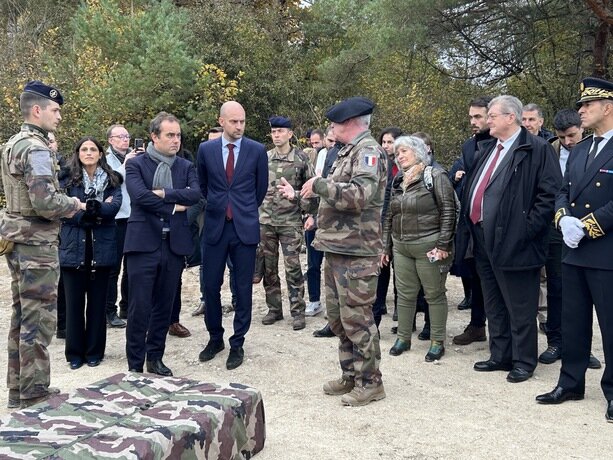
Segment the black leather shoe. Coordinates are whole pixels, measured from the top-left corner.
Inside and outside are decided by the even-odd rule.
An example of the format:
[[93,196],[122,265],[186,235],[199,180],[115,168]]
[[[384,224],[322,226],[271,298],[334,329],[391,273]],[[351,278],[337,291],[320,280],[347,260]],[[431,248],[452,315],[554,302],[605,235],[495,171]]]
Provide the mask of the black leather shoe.
[[404,351],[406,351],[410,350],[411,346],[411,341],[406,341],[399,338],[397,338],[393,346],[389,349],[389,354],[393,356],[397,356],[401,355]]
[[471,309],[471,306],[472,300],[471,296],[467,296],[458,304],[457,309],[460,310],[464,310]]
[[532,377],[533,373],[522,368],[513,368],[509,373],[506,378],[508,382],[514,383],[518,383],[523,382],[527,380]]
[[83,366],[83,361],[79,359],[75,359],[77,360],[70,361],[70,369],[74,370],[78,369]]
[[226,364],[227,369],[230,370],[234,369],[238,367],[243,363],[244,351],[242,347],[235,348],[231,348]]
[[334,337],[335,335],[332,331],[328,323],[322,329],[314,331],[313,334],[314,337]]
[[131,368],[130,367],[129,372],[138,373],[143,373],[143,369],[141,368]]
[[203,350],[199,353],[199,361],[204,362],[208,361],[212,359],[220,352],[225,348],[224,342],[209,341]]
[[430,340],[430,328],[425,326],[424,327],[420,333],[419,332],[418,338],[419,340],[424,341]]
[[474,370],[482,372],[503,371],[510,371],[512,368],[512,364],[500,363],[491,359],[489,359],[485,361],[476,362],[474,365]]
[[128,324],[123,320],[118,317],[116,312],[112,312],[111,314],[107,313],[107,326],[111,328],[125,328]]
[[549,346],[546,351],[539,356],[538,361],[544,364],[552,364],[557,360],[561,359],[561,347]]
[[101,359],[90,359],[88,360],[87,361],[87,365],[90,367],[96,367],[101,364]]
[[607,421],[609,422],[613,422],[613,400],[609,401],[608,400],[607,412],[606,410],[605,416]]
[[397,334],[398,327],[397,326],[393,326],[392,328],[391,326],[391,333],[393,334]]
[[600,369],[602,366],[600,360],[597,358],[591,353],[590,352],[590,356],[588,366],[589,369]]
[[147,372],[163,376],[173,376],[172,371],[163,363],[161,359],[151,361],[147,361],[146,368],[147,366]]
[[584,399],[584,394],[571,391],[563,388],[557,385],[551,392],[543,394],[536,396],[536,401],[541,404],[560,404],[566,401],[571,400],[580,400]]

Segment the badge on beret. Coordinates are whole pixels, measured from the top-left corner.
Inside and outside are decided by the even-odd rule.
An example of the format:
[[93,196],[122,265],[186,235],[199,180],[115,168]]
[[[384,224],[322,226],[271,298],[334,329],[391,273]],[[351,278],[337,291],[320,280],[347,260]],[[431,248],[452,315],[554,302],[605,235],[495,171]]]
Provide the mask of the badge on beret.
[[58,92],[54,89],[52,89],[49,94],[49,96],[53,99],[57,98],[58,94]]
[[366,166],[372,167],[376,166],[377,162],[377,156],[375,155],[369,154],[364,156],[364,161]]

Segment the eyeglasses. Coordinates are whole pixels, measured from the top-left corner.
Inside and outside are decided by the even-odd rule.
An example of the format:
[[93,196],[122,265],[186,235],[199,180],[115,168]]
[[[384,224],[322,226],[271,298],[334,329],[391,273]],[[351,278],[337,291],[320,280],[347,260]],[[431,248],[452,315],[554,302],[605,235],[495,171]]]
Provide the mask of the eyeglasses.
[[503,115],[510,115],[510,113],[501,113],[499,114],[489,114],[487,115],[487,119],[495,119],[500,116]]
[[122,134],[120,135],[113,135],[109,137],[112,138],[120,138],[122,140],[130,140],[131,138],[131,136],[130,135]]

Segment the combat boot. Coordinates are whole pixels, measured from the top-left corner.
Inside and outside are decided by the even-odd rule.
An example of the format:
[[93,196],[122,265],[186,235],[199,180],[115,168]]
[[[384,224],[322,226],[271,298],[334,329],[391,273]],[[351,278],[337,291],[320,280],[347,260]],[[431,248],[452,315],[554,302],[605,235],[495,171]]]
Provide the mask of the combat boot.
[[262,322],[262,324],[267,325],[271,325],[278,321],[283,320],[283,314],[280,312],[276,312],[270,311],[263,317]]
[[305,316],[304,315],[300,315],[293,318],[293,324],[292,326],[294,331],[303,330],[306,326]]
[[45,401],[50,398],[50,397],[60,393],[59,388],[49,387],[47,393],[41,396],[36,397],[27,399],[21,399],[20,404],[20,408],[23,409]]
[[487,339],[485,331],[485,327],[476,327],[470,324],[465,328],[463,333],[454,337],[452,342],[457,345],[466,345],[470,344],[474,342],[479,342],[486,341]]
[[374,386],[355,386],[352,391],[342,396],[341,401],[344,405],[353,406],[361,406],[369,404],[371,402],[384,399],[386,396],[383,384],[381,383]]
[[21,407],[20,406],[20,394],[19,390],[14,389],[10,389],[8,399],[7,408],[12,409]]
[[323,390],[325,394],[332,395],[342,395],[346,394],[350,392],[354,389],[355,385],[355,379],[346,377],[341,377],[340,379],[334,380],[328,382],[323,385]]

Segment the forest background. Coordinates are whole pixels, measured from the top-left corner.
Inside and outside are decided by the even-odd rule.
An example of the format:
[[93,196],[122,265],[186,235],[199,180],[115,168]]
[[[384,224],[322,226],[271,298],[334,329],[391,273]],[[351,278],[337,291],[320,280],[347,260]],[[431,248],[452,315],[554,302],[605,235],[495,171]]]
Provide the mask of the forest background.
[[277,114],[292,117],[297,135],[303,138],[308,128],[325,127],[325,109],[347,96],[362,95],[372,98],[377,105],[372,127],[374,133],[387,126],[399,126],[406,132],[425,131],[433,136],[437,159],[448,167],[458,155],[460,143],[470,135],[467,113],[468,101],[477,95],[513,94],[525,103],[534,102],[544,108],[545,126],[550,128],[554,113],[563,108],[574,107],[581,78],[592,75],[610,79],[613,69],[611,58],[613,10],[609,0],[241,0],[1,0],[0,9],[0,144],[14,134],[21,121],[17,100],[25,82],[39,78],[60,88],[65,98],[58,135],[63,152],[68,153],[75,140],[86,134],[105,139],[105,129],[113,123],[124,123],[134,137],[147,137],[148,121],[162,109],[173,113],[181,119],[187,147],[193,151],[216,121],[220,104],[229,99],[239,100],[247,110],[247,135],[268,144],[268,117]]

